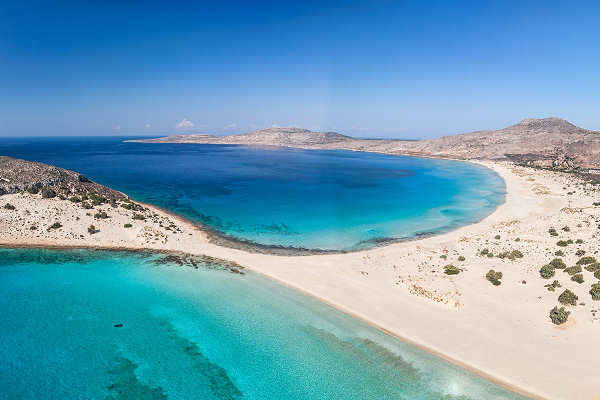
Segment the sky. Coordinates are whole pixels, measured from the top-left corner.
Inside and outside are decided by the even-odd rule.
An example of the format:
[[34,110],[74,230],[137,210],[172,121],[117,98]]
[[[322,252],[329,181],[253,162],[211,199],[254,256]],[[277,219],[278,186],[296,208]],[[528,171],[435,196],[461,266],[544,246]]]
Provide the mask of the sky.
[[600,2],[594,1],[338,1],[215,1],[117,1],[22,1],[0,0],[0,136],[131,135],[155,136],[178,133],[239,133],[272,126],[295,126],[315,130],[331,130],[362,137],[424,138],[484,129],[500,129],[527,117],[559,116],[585,128],[600,130]]

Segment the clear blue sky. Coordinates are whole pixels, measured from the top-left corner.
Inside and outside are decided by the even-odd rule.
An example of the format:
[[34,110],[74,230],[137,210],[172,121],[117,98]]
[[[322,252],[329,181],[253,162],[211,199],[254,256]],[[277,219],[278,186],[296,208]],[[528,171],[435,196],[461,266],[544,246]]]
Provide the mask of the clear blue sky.
[[43,135],[152,135],[194,131],[222,133],[244,132],[261,127],[294,125],[318,130],[333,130],[366,137],[430,137],[478,129],[501,128],[526,117],[560,116],[586,128],[600,130],[600,2],[594,1],[479,1],[251,2],[101,1],[43,2],[0,0],[0,136]]

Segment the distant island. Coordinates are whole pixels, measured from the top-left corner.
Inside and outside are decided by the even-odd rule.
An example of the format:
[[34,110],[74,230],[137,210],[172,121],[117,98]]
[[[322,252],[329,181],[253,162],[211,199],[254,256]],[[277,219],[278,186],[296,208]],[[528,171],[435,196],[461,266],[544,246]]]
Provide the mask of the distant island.
[[525,165],[568,170],[585,169],[600,169],[600,132],[580,128],[563,119],[551,117],[540,119],[525,119],[516,124],[500,130],[486,130],[422,140],[360,139],[333,132],[315,132],[305,129],[290,127],[282,127],[262,129],[248,133],[223,136],[218,136],[207,134],[179,134],[152,139],[129,140],[126,142],[160,143],[193,143],[291,147],[309,149],[337,149],[373,152],[426,157],[447,158],[465,160],[506,160]]

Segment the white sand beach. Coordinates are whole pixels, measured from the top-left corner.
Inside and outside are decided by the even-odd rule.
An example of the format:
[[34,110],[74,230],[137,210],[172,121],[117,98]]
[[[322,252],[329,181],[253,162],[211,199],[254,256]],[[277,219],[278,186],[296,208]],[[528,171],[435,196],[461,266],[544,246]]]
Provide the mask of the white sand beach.
[[[586,256],[598,256],[600,209],[592,204],[600,198],[598,190],[569,174],[519,167],[503,162],[484,162],[505,180],[507,189],[506,202],[484,220],[448,233],[354,253],[300,256],[281,256],[253,253],[214,245],[204,231],[189,222],[151,206],[144,212],[145,220],[132,220],[134,211],[106,204],[87,210],[67,200],[47,199],[29,193],[9,194],[0,197],[0,244],[6,246],[43,246],[154,249],[201,254],[232,261],[300,290],[403,339],[533,398],[562,399],[600,399],[600,356],[600,301],[593,301],[589,293],[592,283],[598,282],[591,271],[582,270],[584,283],[577,283],[563,270],[558,269],[551,279],[542,279],[538,269],[556,257],[555,252],[561,250],[567,266],[574,266],[583,250]],[[567,323],[556,326],[549,319],[549,311],[559,304],[558,297],[567,288],[578,296],[577,306],[565,306],[571,313]],[[490,269],[502,272],[501,284],[495,287],[485,277]],[[446,275],[443,268],[450,263],[462,270],[458,275]],[[522,252],[523,258],[496,257],[513,249]],[[543,286],[558,280],[562,286],[551,292]],[[557,241],[570,239],[575,243],[557,247]],[[94,218],[104,210],[109,218]],[[97,232],[90,234],[87,229],[93,224]],[[56,221],[63,226],[48,229]],[[548,233],[552,227],[558,236]],[[4,208],[10,203],[15,209]]]

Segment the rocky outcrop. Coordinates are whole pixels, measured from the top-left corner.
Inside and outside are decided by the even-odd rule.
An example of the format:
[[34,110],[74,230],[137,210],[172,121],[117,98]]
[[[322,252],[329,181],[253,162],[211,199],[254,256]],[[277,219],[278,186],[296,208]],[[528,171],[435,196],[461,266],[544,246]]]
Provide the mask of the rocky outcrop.
[[36,193],[46,190],[47,194],[54,192],[54,195],[63,196],[67,197],[71,195],[80,194],[102,197],[108,200],[116,200],[126,198],[124,194],[93,182],[83,175],[76,172],[41,163],[12,158],[10,157],[0,156],[0,195],[28,191]]

